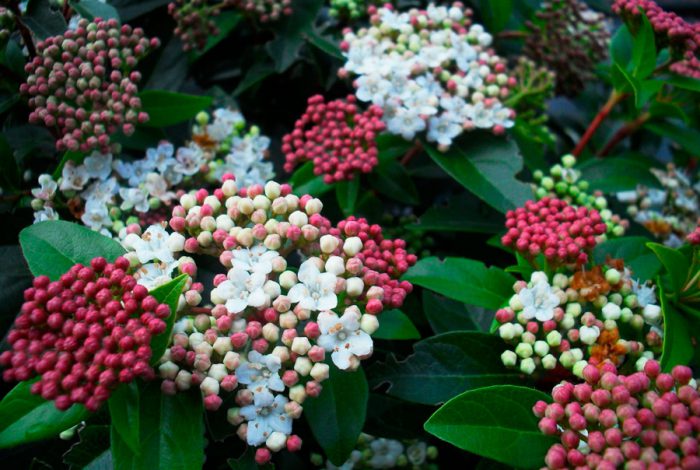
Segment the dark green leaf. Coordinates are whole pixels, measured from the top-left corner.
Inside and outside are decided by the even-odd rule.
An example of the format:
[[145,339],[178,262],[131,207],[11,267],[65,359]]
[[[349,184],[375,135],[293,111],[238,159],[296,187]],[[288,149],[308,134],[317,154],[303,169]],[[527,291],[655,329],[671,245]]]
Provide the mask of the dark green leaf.
[[115,19],[119,21],[119,15],[115,7],[107,3],[96,0],[70,0],[69,3],[72,8],[84,18],[91,20],[96,18],[107,19]]
[[376,393],[370,393],[366,421],[363,431],[372,435],[395,439],[414,439],[420,437],[424,434],[423,425],[435,409],[430,406],[410,403],[384,394]]
[[339,181],[335,183],[336,191],[336,196],[338,204],[341,209],[346,216],[352,215],[354,213],[359,193],[360,185],[360,178],[358,174],[353,179],[348,181]]
[[315,30],[313,30],[305,34],[306,40],[315,47],[329,55],[338,59],[344,60],[344,56],[338,44],[329,37],[325,37]]
[[245,452],[237,459],[228,459],[227,462],[229,466],[232,470],[271,470],[275,468],[273,464],[269,463],[263,466],[259,466],[255,461],[255,449],[252,447],[247,447]]
[[12,40],[8,40],[3,53],[2,61],[18,78],[22,78],[26,77],[26,73],[24,67],[26,60],[22,49],[17,41]]
[[650,171],[651,163],[641,155],[621,156],[613,158],[591,158],[576,166],[582,172],[582,178],[588,181],[593,189],[609,193],[635,189],[638,184],[654,188],[660,188],[660,182]]
[[664,267],[668,276],[670,283],[670,293],[676,294],[680,292],[688,277],[690,266],[689,260],[679,250],[671,248],[661,244],[655,243],[647,243],[647,247],[654,252],[661,263]]
[[166,321],[166,330],[162,333],[153,337],[150,344],[152,352],[151,362],[154,364],[159,360],[164,353],[170,340],[172,329],[175,321],[178,302],[188,279],[187,275],[183,274],[163,285],[149,292],[160,302],[168,305],[170,309],[170,314]]
[[19,166],[14,157],[12,149],[9,145],[4,135],[0,135],[0,186],[7,189],[13,188],[17,188],[22,184]]
[[660,365],[665,372],[670,372],[673,367],[677,365],[688,365],[693,357],[695,352],[694,340],[692,335],[693,331],[688,320],[665,295],[663,284],[662,282],[657,282],[664,323],[663,347]]
[[386,383],[390,383],[389,394],[411,402],[433,405],[446,401],[464,391],[492,385],[523,382],[516,372],[506,369],[500,357],[505,348],[505,344],[502,339],[495,335],[477,332],[451,332],[442,334],[420,341],[414,345],[415,353],[403,361],[398,361],[393,355],[389,355],[385,363],[377,363],[369,369],[370,382],[373,387]]
[[644,127],[661,136],[666,137],[675,142],[689,152],[693,154],[700,154],[700,131],[690,127],[685,126],[681,123],[677,123],[672,120],[656,121],[647,122]]
[[111,0],[110,3],[117,8],[120,17],[124,22],[128,22],[135,18],[140,16],[162,6],[169,4],[172,0]]
[[494,33],[501,32],[511,18],[514,5],[514,0],[478,0],[480,11],[483,21],[489,32]]
[[219,32],[218,34],[209,36],[203,50],[194,50],[191,55],[194,60],[198,59],[218,44],[233,31],[243,18],[243,15],[237,11],[224,11],[224,12],[215,17],[213,20],[216,25]]
[[404,274],[403,278],[417,285],[434,291],[453,299],[466,303],[492,309],[497,309],[513,295],[512,287],[516,280],[513,276],[496,267],[487,268],[482,262],[463,258],[448,258],[441,260],[436,257],[429,257],[420,260]]
[[426,149],[431,158],[445,171],[466,188],[490,205],[502,213],[520,206],[533,197],[532,191],[529,185],[516,179],[515,175],[521,171],[523,166],[523,160],[514,141],[509,140],[486,133],[480,133],[476,135],[471,134],[460,139],[454,143],[448,152],[443,153],[430,145],[426,145]]
[[65,165],[68,161],[72,161],[76,164],[81,164],[86,157],[87,156],[83,153],[75,151],[66,151],[63,155],[60,162],[56,168],[53,173],[53,179],[56,180],[61,177],[63,169]]
[[238,96],[252,87],[275,73],[275,69],[274,64],[266,61],[261,62],[257,62],[249,68],[245,76],[233,92],[233,96]]
[[623,259],[625,263],[632,271],[633,278],[638,279],[643,282],[655,278],[662,265],[652,250],[647,247],[648,239],[644,237],[624,237],[622,238],[608,240],[599,244],[594,248],[593,255],[594,261],[598,264],[604,264],[608,256],[614,259]]
[[689,117],[683,109],[678,103],[657,101],[650,103],[649,112],[653,118],[664,118],[681,119],[687,126],[690,122]]
[[408,316],[400,310],[394,309],[382,312],[379,318],[379,328],[372,336],[379,339],[394,340],[420,339],[420,334]]
[[10,391],[0,402],[0,448],[6,448],[54,437],[85,419],[90,414],[82,405],[74,405],[66,411],[59,411],[52,402],[44,400],[41,396],[30,394],[31,382],[21,382]]
[[641,80],[647,77],[653,72],[656,67],[657,52],[655,42],[655,32],[650,22],[643,12],[639,15],[642,19],[641,24],[634,35],[632,55],[632,75]]
[[73,223],[62,221],[45,221],[29,226],[21,231],[19,237],[23,253],[34,276],[45,275],[55,281],[77,263],[88,265],[93,258],[100,256],[112,261],[125,252],[122,246],[117,242],[110,238],[93,231],[86,227]]
[[543,435],[538,428],[538,420],[532,412],[532,406],[539,400],[549,401],[548,395],[534,389],[516,386],[504,385],[468,391],[452,399],[434,413],[425,424],[426,431],[462,449],[503,463],[521,468],[540,468],[543,464],[545,456],[550,447],[558,441],[557,437]]
[[412,142],[406,140],[399,136],[387,133],[383,133],[376,136],[376,141],[378,152],[378,158],[380,162],[394,160],[406,154],[414,145]]
[[149,113],[149,119],[145,126],[154,127],[164,127],[176,124],[191,119],[199,112],[208,108],[211,104],[213,100],[208,96],[190,95],[186,94],[155,90],[147,90],[139,93],[142,103],[143,111]]
[[113,467],[111,453],[109,449],[110,445],[110,427],[107,425],[89,425],[78,431],[80,441],[74,444],[63,457],[64,463],[70,465],[72,469],[80,468],[86,470],[111,470]]
[[414,206],[420,202],[417,190],[414,183],[405,167],[395,160],[390,160],[381,163],[370,173],[369,178],[373,188],[391,198],[397,201]]
[[310,161],[305,163],[300,167],[294,171],[289,181],[292,186],[294,193],[299,196],[306,194],[314,196],[319,196],[331,190],[334,186],[333,184],[326,184],[323,180],[323,175],[313,175],[314,163]]
[[453,331],[479,330],[479,329],[470,312],[465,304],[438,295],[428,290],[423,290],[422,295],[422,299],[423,311],[433,331],[437,334]]
[[4,245],[0,247],[0,258],[3,262],[3,268],[0,272],[0,286],[4,286],[0,292],[0,331],[4,332],[7,331],[24,301],[23,295],[23,291],[31,286],[32,280],[32,276],[27,264],[22,255],[19,245]]
[[450,198],[446,203],[432,206],[421,216],[416,224],[408,225],[407,229],[421,231],[495,233],[504,229],[504,220],[502,215],[494,211],[470,194],[462,194]]
[[615,33],[610,43],[610,54],[613,62],[620,65],[625,70],[632,58],[632,52],[634,45],[634,40],[629,30],[626,25],[622,25]]
[[47,128],[33,125],[23,125],[9,128],[3,131],[3,135],[14,152],[15,159],[19,161],[30,155],[52,155],[55,148],[55,139]]
[[134,453],[113,428],[111,433],[112,455],[115,470],[145,470],[200,469],[204,462],[204,451],[203,404],[200,390],[194,390],[170,395],[162,394],[159,382],[155,381],[140,386],[139,416],[139,453]]
[[121,384],[114,392],[108,401],[109,412],[113,429],[117,432],[126,445],[135,453],[140,453],[140,425],[139,388],[136,382]]
[[323,3],[319,0],[296,0],[292,6],[294,14],[282,20],[279,29],[275,38],[266,44],[266,50],[275,63],[275,72],[282,73],[295,62],[301,49],[305,42],[305,38],[312,34],[314,26],[314,22]]
[[634,94],[636,100],[640,99],[639,95],[641,86],[639,80],[631,75],[625,68],[618,63],[613,63],[611,70],[611,77],[615,90],[620,93],[625,92]]
[[20,95],[15,93],[13,94],[8,94],[2,93],[0,96],[0,114],[4,113],[13,107],[20,99]]
[[700,92],[700,80],[684,76],[674,75],[666,79],[666,82],[676,87],[695,92]]
[[348,457],[354,448],[365,421],[368,397],[368,385],[362,369],[353,372],[341,371],[331,364],[330,377],[324,382],[321,394],[316,398],[309,398],[304,403],[304,413],[314,436],[332,463],[336,465],[342,465]]
[[[183,53],[183,44],[181,38],[177,36],[173,36],[164,46],[160,47],[157,52],[158,56],[157,60],[143,89],[146,90],[163,90],[176,92],[181,88],[189,73],[187,55]],[[136,135],[132,135],[127,140],[133,139]],[[137,133],[141,129],[137,128]]]
[[42,40],[52,36],[63,34],[66,30],[67,24],[62,14],[51,7],[49,0],[29,0],[26,7],[26,13],[22,16],[21,20],[38,38]]

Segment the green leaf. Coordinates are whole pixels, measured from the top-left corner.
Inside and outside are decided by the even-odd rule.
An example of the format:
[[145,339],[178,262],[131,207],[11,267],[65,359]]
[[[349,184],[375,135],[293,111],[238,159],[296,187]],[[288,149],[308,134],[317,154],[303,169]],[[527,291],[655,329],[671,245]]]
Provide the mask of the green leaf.
[[166,320],[166,327],[165,331],[158,335],[154,336],[151,340],[150,346],[152,351],[151,363],[154,365],[158,362],[164,353],[170,340],[173,327],[177,314],[177,308],[179,299],[188,280],[187,274],[183,274],[149,292],[160,302],[168,305],[170,309],[170,314]]
[[58,410],[52,402],[44,400],[41,396],[30,393],[31,382],[19,382],[0,402],[0,448],[6,448],[54,437],[85,419],[90,414],[82,405],[74,405],[65,411]]
[[86,470],[110,470],[113,468],[110,447],[110,425],[88,425],[78,431],[80,441],[72,445],[63,457],[63,462],[73,468],[80,468]]
[[538,428],[538,420],[532,412],[532,406],[539,400],[550,401],[549,396],[537,390],[518,386],[503,385],[468,391],[452,399],[434,413],[425,424],[425,430],[439,438],[467,451],[519,468],[538,468],[542,466],[546,454],[550,447],[558,441],[556,437],[543,435]]
[[204,447],[203,404],[200,390],[195,390],[169,395],[161,393],[159,382],[155,381],[139,386],[139,453],[133,452],[113,426],[111,434],[112,454],[115,470],[162,470],[202,468],[204,461]]
[[49,0],[29,0],[26,7],[26,13],[21,17],[21,21],[36,35],[38,39],[43,40],[49,37],[63,34],[67,28],[67,24],[63,16],[59,11],[52,8]]
[[516,179],[515,175],[523,169],[523,161],[515,142],[486,133],[470,134],[454,143],[448,152],[443,153],[433,146],[426,144],[428,155],[446,172],[466,188],[490,205],[502,213],[520,206],[533,197],[530,186]]
[[632,276],[636,279],[643,281],[654,279],[661,268],[661,264],[655,254],[646,244],[650,241],[644,237],[623,237],[621,238],[608,240],[597,245],[593,251],[593,259],[598,264],[604,264],[608,256],[614,259],[623,259],[625,263],[632,271]]
[[56,168],[53,173],[53,179],[56,180],[62,176],[62,172],[64,167],[69,160],[77,164],[81,164],[87,155],[83,153],[75,151],[66,151],[63,155],[60,162]]
[[479,330],[479,329],[470,312],[465,304],[441,296],[425,289],[422,293],[422,299],[423,311],[433,331],[437,334],[453,331]]
[[664,83],[659,80],[652,79],[641,81],[638,85],[638,89],[635,94],[635,105],[638,110],[644,107],[650,100],[655,95],[663,88]]
[[417,223],[405,227],[410,230],[423,231],[456,232],[468,232],[494,234],[504,229],[504,219],[502,215],[494,211],[470,194],[466,193],[452,197],[443,204],[437,204],[431,207],[423,214],[419,218]]
[[335,183],[336,191],[336,196],[338,204],[341,209],[346,216],[352,215],[355,211],[355,207],[357,202],[360,186],[360,178],[358,174],[353,179],[348,181],[339,181]]
[[670,248],[664,245],[650,242],[647,246],[657,257],[666,270],[670,283],[671,293],[678,294],[683,287],[689,274],[690,266],[689,260],[677,249]]
[[321,394],[316,398],[309,398],[304,403],[304,413],[314,436],[332,463],[336,465],[342,465],[355,447],[365,421],[368,397],[368,385],[362,369],[353,372],[341,371],[331,364],[330,377],[324,382]]
[[690,119],[688,115],[678,103],[671,102],[653,101],[649,108],[649,112],[652,118],[669,118],[682,120],[685,125],[690,124]]
[[213,99],[209,96],[192,95],[158,90],[147,90],[142,92],[138,95],[142,102],[143,111],[148,113],[150,119],[143,125],[150,127],[164,127],[173,125],[190,119],[195,117],[197,113],[208,108],[212,103]]
[[312,45],[329,55],[338,59],[344,60],[345,58],[339,46],[332,38],[324,36],[315,30],[313,30],[304,34],[305,39]]
[[695,353],[694,341],[692,335],[693,331],[687,318],[676,307],[665,294],[663,283],[659,280],[657,284],[659,291],[659,297],[662,310],[664,326],[663,345],[662,354],[660,362],[663,371],[670,372],[673,367],[677,365],[689,365]]
[[591,158],[578,165],[577,169],[581,171],[582,178],[588,181],[593,189],[602,191],[606,193],[611,193],[628,190],[636,189],[638,184],[653,188],[660,188],[660,183],[650,170],[651,162],[642,155],[635,154],[628,156],[621,155],[614,158]]
[[279,29],[275,38],[267,43],[265,47],[268,53],[275,63],[275,72],[281,73],[288,69],[296,60],[302,47],[305,43],[305,39],[314,32],[314,22],[322,6],[322,1],[318,0],[298,0],[292,3],[294,14],[281,20]]
[[619,64],[624,70],[630,62],[633,54],[634,40],[627,26],[623,24],[617,30],[610,43],[610,55],[614,63]]
[[18,78],[23,79],[27,76],[24,67],[26,60],[22,48],[17,41],[12,40],[8,40],[3,52],[2,61]]
[[676,87],[687,90],[700,93],[700,80],[689,77],[677,75],[670,76],[664,80],[669,84]]
[[310,161],[305,163],[293,173],[289,181],[292,186],[294,193],[299,196],[306,194],[314,196],[320,196],[332,189],[335,185],[323,183],[323,175],[314,175],[314,163]]
[[139,389],[136,381],[131,383],[121,384],[114,392],[108,401],[108,405],[112,426],[124,442],[133,452],[138,454],[140,451],[140,426],[139,421],[140,417],[139,404]]
[[633,76],[641,80],[649,76],[653,72],[656,67],[657,52],[655,42],[655,32],[647,16],[643,12],[639,15],[642,19],[641,24],[634,36],[632,54],[632,72]]
[[690,127],[685,126],[681,123],[677,123],[672,120],[664,121],[652,121],[648,122],[643,126],[647,129],[663,137],[666,137],[675,142],[689,152],[693,154],[700,154],[700,131]]
[[492,309],[497,309],[508,299],[513,295],[512,287],[516,280],[513,276],[496,267],[487,268],[482,262],[463,258],[453,258],[449,257],[444,260],[434,257],[428,257],[420,260],[404,274],[403,279],[425,288],[432,290],[447,297],[466,303]]
[[115,7],[107,3],[102,2],[98,0],[70,0],[69,3],[72,8],[84,18],[91,20],[96,18],[109,19],[115,19],[119,21],[119,15]]
[[257,62],[249,68],[245,76],[241,81],[233,92],[232,95],[236,97],[275,73],[275,69],[274,64],[265,61],[263,62]]
[[4,135],[0,135],[0,185],[4,188],[17,188],[22,184],[19,166],[14,157],[13,152]]
[[274,470],[274,464],[270,463],[260,466],[255,462],[255,449],[252,447],[247,447],[245,452],[237,459],[232,458],[227,460],[229,467],[233,470]]
[[109,3],[116,7],[123,22],[127,22],[133,19],[151,11],[159,7],[169,4],[171,0],[110,0]]
[[514,5],[514,0],[478,0],[479,10],[484,23],[490,33],[496,33],[503,30],[511,18]]
[[611,77],[614,87],[617,92],[630,92],[634,94],[635,98],[635,104],[639,98],[640,100],[639,94],[641,85],[638,79],[634,77],[622,66],[618,63],[613,63],[611,71]]
[[374,189],[397,201],[410,205],[417,205],[420,201],[418,193],[414,183],[405,167],[395,160],[391,160],[380,163],[369,175],[369,179]]
[[389,355],[384,363],[376,363],[370,369],[370,382],[373,387],[386,383],[390,384],[388,391],[390,395],[412,402],[433,405],[446,401],[464,391],[492,385],[523,382],[518,373],[505,368],[500,357],[505,348],[505,344],[501,338],[491,334],[470,331],[445,333],[420,341],[414,345],[414,354],[399,362],[394,355]]
[[376,141],[378,152],[378,158],[380,162],[394,160],[406,154],[414,145],[412,142],[406,140],[399,136],[391,134],[385,132],[385,133],[380,134],[376,137]]
[[379,317],[379,328],[372,336],[379,339],[394,340],[399,340],[420,339],[420,334],[408,316],[398,309],[383,311]]
[[110,262],[126,252],[119,243],[110,238],[93,231],[86,227],[73,223],[62,221],[45,221],[27,227],[20,232],[19,237],[22,250],[30,269],[35,276],[46,275],[52,280],[56,280],[73,266],[78,263],[88,265],[92,259],[99,256],[104,257]]
[[197,60],[218,44],[230,34],[233,31],[243,18],[243,14],[238,11],[233,11],[225,11],[213,18],[213,20],[219,32],[218,34],[209,36],[205,45],[201,50],[193,50],[191,54],[192,60]]

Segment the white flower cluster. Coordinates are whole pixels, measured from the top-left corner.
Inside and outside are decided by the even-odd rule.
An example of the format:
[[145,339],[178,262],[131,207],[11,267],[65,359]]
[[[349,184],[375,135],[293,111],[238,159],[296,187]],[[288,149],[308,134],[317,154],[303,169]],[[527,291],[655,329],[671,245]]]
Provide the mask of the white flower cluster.
[[516,82],[507,75],[505,61],[489,49],[492,39],[482,26],[471,22],[469,11],[459,4],[449,7],[431,5],[425,10],[412,9],[400,14],[389,7],[380,8],[372,18],[372,27],[345,33],[343,44],[347,60],[340,74],[357,76],[354,82],[358,99],[378,105],[383,109],[388,131],[411,141],[419,132],[427,131],[427,140],[438,143],[440,150],[446,150],[462,132],[477,129],[490,129],[499,134],[513,125],[514,112],[501,103]]
[[616,194],[618,200],[627,205],[627,212],[636,222],[642,225],[665,244],[672,247],[680,247],[688,234],[692,233],[700,219],[700,181],[693,179],[689,173],[677,168],[671,164],[666,170],[656,169],[651,169],[652,174],[660,181],[660,188],[650,188],[640,185],[634,190],[620,192]]
[[270,139],[261,135],[255,126],[245,133],[245,121],[239,112],[221,108],[214,111],[212,123],[207,113],[198,116],[199,123],[193,128],[193,140],[187,145],[176,149],[170,142],[162,142],[155,148],[148,149],[144,158],[132,161],[116,158],[112,155],[94,152],[79,164],[72,161],[67,161],[57,182],[47,173],[39,177],[40,187],[32,190],[35,222],[59,219],[55,209],[65,204],[72,209],[70,201],[79,202],[80,218],[83,224],[106,235],[119,234],[130,223],[144,224],[144,215],[177,201],[177,191],[200,185],[204,182],[220,181],[224,173],[232,173],[241,184],[263,184],[274,176],[272,163],[265,161]]
[[[373,436],[368,434],[362,433],[355,448],[346,462],[339,466],[334,465],[329,461],[325,462],[324,468],[328,470],[351,470],[357,468],[379,469],[410,468],[415,470],[432,468],[434,464],[430,461],[437,459],[438,453],[437,447],[429,446],[426,442],[419,440],[400,440]],[[317,454],[312,454],[311,459],[313,464],[319,467],[323,465],[323,458]]]

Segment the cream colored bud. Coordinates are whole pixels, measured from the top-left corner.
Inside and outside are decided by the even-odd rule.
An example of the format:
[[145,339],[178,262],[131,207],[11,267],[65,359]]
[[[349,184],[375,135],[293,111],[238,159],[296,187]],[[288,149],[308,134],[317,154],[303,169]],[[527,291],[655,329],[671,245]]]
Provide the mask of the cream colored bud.
[[278,297],[281,293],[281,289],[280,285],[276,282],[271,280],[267,280],[263,286],[263,291],[272,299]]
[[287,362],[290,358],[290,354],[289,349],[285,346],[283,346],[279,345],[281,346],[276,346],[273,350],[271,354],[279,358],[282,363]]
[[219,200],[216,196],[212,195],[208,196],[204,199],[204,204],[208,205],[212,208],[214,212],[218,211],[221,207],[221,204]]
[[357,297],[361,295],[364,289],[364,284],[362,280],[358,277],[353,277],[346,280],[346,291],[349,296],[353,297]]
[[229,371],[234,371],[240,364],[240,354],[233,351],[228,351],[224,356],[223,362],[226,367]]
[[180,370],[177,375],[175,379],[175,383],[178,390],[182,391],[190,389],[192,380],[192,374],[185,370]]
[[336,250],[340,242],[340,241],[337,237],[333,235],[328,234],[324,235],[320,239],[320,247],[322,252],[326,254],[330,254]]
[[235,181],[231,180],[228,180],[223,183],[222,188],[221,188],[223,193],[226,197],[230,197],[235,195],[238,191],[237,185],[236,185]]
[[292,312],[289,312],[280,314],[279,319],[279,323],[282,328],[286,329],[295,328],[298,323],[298,319],[296,315]]
[[173,252],[178,252],[184,250],[185,237],[179,233],[171,233],[168,238],[167,243],[166,243],[169,250]]
[[273,200],[279,197],[281,193],[281,185],[274,181],[268,181],[265,185],[264,189],[266,197]]
[[308,376],[313,366],[312,362],[308,358],[304,357],[299,357],[295,362],[294,369],[299,375],[304,376]]
[[267,341],[272,343],[276,342],[279,338],[279,327],[273,323],[268,323],[263,326],[262,331],[262,335]]
[[302,404],[306,398],[307,395],[304,386],[300,384],[290,387],[289,394],[289,398],[297,403]]
[[253,202],[250,198],[244,197],[246,198],[240,198],[237,203],[237,207],[240,212],[245,215],[250,215],[255,209]]
[[166,361],[158,367],[159,373],[161,378],[166,379],[173,380],[176,378],[179,368],[176,364],[170,361]]
[[234,225],[234,223],[232,219],[226,214],[220,214],[216,219],[216,228],[228,232]]
[[196,197],[192,194],[187,194],[183,195],[180,199],[180,205],[182,205],[185,210],[189,210],[193,207],[196,206],[197,202]]
[[200,389],[205,396],[214,395],[218,395],[220,386],[218,381],[211,377],[206,377],[200,385]]
[[354,256],[361,251],[363,247],[363,243],[359,237],[350,237],[345,240],[343,247],[343,251],[349,256]]
[[233,349],[233,347],[229,336],[224,336],[222,337],[218,337],[215,341],[213,347],[214,351],[221,356],[223,356]]
[[293,286],[297,284],[297,274],[292,271],[285,271],[280,274],[279,279],[279,283],[281,287],[288,290],[292,288]]
[[305,212],[309,215],[320,213],[323,207],[323,204],[320,199],[315,198],[308,201],[307,202],[305,206]]
[[270,435],[265,442],[266,446],[273,452],[278,452],[284,448],[286,444],[287,437],[283,432],[273,431]]
[[215,363],[210,367],[208,372],[208,376],[220,382],[229,374],[225,365],[221,363]]
[[304,336],[299,337],[295,337],[292,342],[291,351],[297,354],[302,356],[306,355],[309,350],[310,350],[311,346],[309,339]]
[[315,363],[311,370],[310,374],[315,381],[321,382],[329,378],[329,365],[321,362]]
[[291,224],[301,228],[304,225],[308,224],[308,216],[303,212],[299,211],[295,211],[290,215],[288,219]]
[[379,327],[379,323],[378,319],[375,315],[367,314],[363,314],[361,318],[360,325],[361,329],[368,334],[372,334],[376,332]]

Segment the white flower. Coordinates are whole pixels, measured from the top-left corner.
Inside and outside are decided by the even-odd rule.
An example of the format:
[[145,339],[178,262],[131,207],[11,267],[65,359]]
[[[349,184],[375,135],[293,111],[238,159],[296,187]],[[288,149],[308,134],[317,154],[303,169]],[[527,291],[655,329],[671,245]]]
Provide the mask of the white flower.
[[89,200],[85,205],[85,210],[80,220],[87,226],[94,230],[101,230],[102,228],[111,226],[113,222],[109,215],[107,208],[103,203],[97,200]]
[[166,263],[156,262],[141,265],[133,277],[137,280],[137,283],[147,288],[149,291],[167,283],[172,279],[172,271],[177,266],[177,262]]
[[249,306],[254,307],[260,307],[264,305],[268,298],[263,289],[263,286],[266,281],[266,275],[259,273],[250,273],[241,269],[231,269],[228,273],[228,279],[224,281],[211,291],[212,302],[215,298],[223,300],[228,311],[232,313],[239,313]]
[[46,201],[52,200],[55,194],[58,184],[53,179],[51,175],[47,174],[41,174],[38,179],[38,183],[40,184],[40,188],[35,188],[31,190],[32,195],[36,198]]
[[264,355],[256,351],[251,351],[248,355],[248,362],[244,362],[236,369],[235,374],[240,384],[247,385],[247,388],[253,392],[255,405],[259,407],[271,405],[274,398],[270,390],[280,392],[284,391],[285,387],[279,375],[279,371],[281,367],[281,362],[280,358],[272,354]]
[[584,325],[580,327],[579,334],[580,332],[580,341],[585,344],[590,345],[596,342],[600,334],[600,330],[599,327],[594,325],[590,327]]
[[427,135],[428,140],[437,142],[440,146],[450,146],[454,138],[458,136],[462,131],[462,127],[454,122],[454,121],[447,113],[443,113],[441,116],[429,118],[429,129]]
[[392,439],[379,438],[374,440],[369,444],[372,451],[372,456],[369,462],[370,468],[393,468],[397,466],[397,459],[402,454],[404,449],[402,444],[399,441]]
[[160,225],[151,225],[141,237],[132,238],[128,237],[129,241],[125,240],[131,247],[135,251],[138,258],[141,263],[146,263],[153,260],[157,260],[161,262],[170,263],[175,261],[173,254],[168,245],[169,233]]
[[92,200],[97,201],[103,204],[114,203],[114,195],[118,192],[119,188],[116,178],[112,177],[104,181],[96,181],[89,186],[86,190],[81,193],[81,197],[87,201]]
[[71,190],[82,190],[90,177],[86,169],[83,165],[77,165],[72,161],[67,161],[63,168],[60,188],[62,191]]
[[155,173],[147,173],[144,186],[150,195],[164,202],[168,202],[176,197],[175,193],[168,191],[169,188],[168,183],[162,175]]
[[144,181],[147,174],[154,169],[150,162],[144,160],[140,160],[131,164],[130,173],[128,180],[129,185],[134,188],[138,186]]
[[35,212],[34,215],[34,223],[50,220],[59,220],[59,217],[52,207],[44,207],[43,209]]
[[292,428],[292,419],[285,411],[285,406],[289,400],[285,397],[281,395],[277,395],[272,403],[266,406],[249,405],[241,408],[240,415],[248,421],[247,433],[246,440],[249,445],[256,446],[265,442],[272,432],[280,432],[286,435],[291,434]]
[[194,145],[188,147],[182,147],[177,150],[176,158],[177,162],[174,168],[176,172],[189,176],[193,175],[199,171],[202,164],[204,156],[202,150],[198,147]]
[[264,274],[269,274],[272,270],[272,261],[280,255],[277,251],[269,250],[264,245],[258,245],[250,249],[244,248],[232,250],[233,257],[232,260],[232,265],[234,269],[242,269],[249,272],[254,272]]
[[376,105],[383,106],[386,94],[392,89],[392,83],[378,75],[363,75],[356,80],[358,88],[356,92],[357,98],[366,102],[371,102]]
[[153,169],[157,169],[160,173],[164,173],[170,166],[174,165],[175,161],[173,157],[174,153],[174,146],[168,142],[161,142],[157,148],[149,148],[146,152],[146,160]]
[[559,306],[560,300],[558,296],[554,294],[551,287],[545,279],[537,277],[535,282],[529,287],[522,289],[517,295],[524,308],[522,312],[523,316],[526,320],[530,320],[534,318],[540,322],[544,322],[552,319],[554,315],[554,309]]
[[360,314],[356,310],[347,309],[340,319],[335,313],[326,311],[320,313],[317,320],[321,334],[316,342],[327,351],[332,351],[331,357],[335,365],[341,369],[348,369],[351,365],[350,359],[354,356],[367,356],[372,352],[373,344],[371,337],[360,329]]
[[147,212],[150,208],[148,198],[148,193],[142,188],[137,187],[135,188],[122,188],[119,190],[119,194],[123,201],[120,207],[123,210],[129,210],[133,209],[139,212]]
[[105,154],[95,151],[88,157],[83,162],[89,177],[101,180],[107,179],[110,175],[112,171],[112,155],[109,153]]
[[311,310],[329,310],[337,307],[337,297],[334,291],[336,286],[337,279],[335,275],[331,273],[321,273],[313,261],[308,260],[301,264],[298,274],[298,278],[301,283],[295,285],[289,290],[288,295],[292,303],[298,303],[301,308]]
[[636,296],[638,305],[642,308],[650,304],[656,304],[655,286],[650,287],[645,283],[640,283],[639,280],[633,280],[632,285],[632,291]]
[[390,133],[400,135],[407,140],[413,139],[416,133],[424,130],[426,126],[425,120],[421,117],[417,111],[413,109],[399,108],[393,117],[388,120],[387,125],[387,129]]
[[416,466],[422,465],[425,461],[427,454],[427,445],[424,441],[419,441],[407,447],[406,454],[410,463]]
[[223,108],[219,108],[213,112],[214,120],[211,124],[207,126],[206,132],[209,137],[217,142],[221,142],[231,135],[237,126],[245,123],[243,116],[238,112]]

